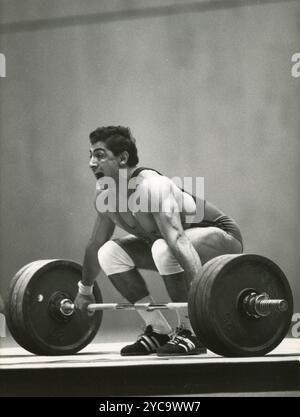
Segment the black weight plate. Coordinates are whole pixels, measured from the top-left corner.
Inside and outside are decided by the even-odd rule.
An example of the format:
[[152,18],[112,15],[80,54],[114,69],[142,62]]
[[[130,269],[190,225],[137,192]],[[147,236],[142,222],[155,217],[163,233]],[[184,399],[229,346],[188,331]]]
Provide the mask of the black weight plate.
[[189,318],[193,329],[199,340],[203,344],[207,347],[207,343],[209,343],[207,340],[208,335],[206,329],[203,333],[202,329],[205,327],[203,322],[201,327],[198,324],[198,317],[197,319],[198,310],[201,304],[201,293],[197,291],[198,286],[201,279],[201,285],[204,286],[208,275],[212,273],[216,267],[219,261],[223,256],[219,256],[212,259],[206,263],[203,267],[201,275],[193,281],[189,292],[188,305]]
[[[73,261],[61,260],[46,261],[38,261],[23,271],[15,284],[11,297],[11,305],[10,309],[12,313],[10,319],[13,328],[14,336],[19,344],[31,352],[42,355],[51,355],[72,354],[84,348],[95,336],[101,323],[102,312],[96,312],[91,316],[77,311],[67,320],[59,320],[50,313],[50,302],[54,294],[58,292],[65,294],[66,298],[74,300],[78,290],[77,284],[81,277],[81,266]],[[102,302],[101,292],[95,283],[94,292],[97,304]]]
[[[23,273],[28,268],[33,264],[39,261],[35,261],[27,264],[20,269],[13,277],[10,282],[10,284],[7,297],[6,298],[5,306],[6,322],[10,332],[13,337],[18,344],[20,344],[19,339],[19,333],[20,331],[17,327],[15,330],[15,323],[16,321],[14,317],[15,313],[15,308],[16,298],[17,292],[15,291],[15,287],[19,278]],[[23,347],[25,347],[23,341]]]
[[[284,274],[276,264],[268,259],[259,255],[224,255],[220,261],[215,257],[216,267],[210,273],[200,279],[193,295],[194,303],[191,307],[194,324],[193,328],[209,349],[220,355],[229,356],[254,356],[263,355],[274,349],[286,335],[290,325],[293,309],[293,302],[291,290]],[[268,317],[251,318],[237,308],[238,295],[247,288],[253,288],[258,293],[268,292],[270,298],[287,300],[289,307],[286,312],[272,312]]]

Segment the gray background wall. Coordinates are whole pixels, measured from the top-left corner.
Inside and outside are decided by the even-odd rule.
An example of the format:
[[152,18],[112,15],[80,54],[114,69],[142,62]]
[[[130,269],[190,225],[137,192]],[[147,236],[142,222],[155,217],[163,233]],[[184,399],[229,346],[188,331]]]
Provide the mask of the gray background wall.
[[[7,77],[0,79],[1,207],[0,291],[4,293],[11,277],[24,263],[43,258],[69,258],[81,261],[95,216],[92,201],[95,183],[88,167],[88,133],[99,125],[121,124],[130,126],[136,139],[142,164],[155,167],[170,176],[205,176],[205,196],[238,221],[244,236],[246,252],[260,253],[275,260],[287,274],[295,295],[295,311],[300,311],[299,256],[299,193],[300,79],[291,78],[291,56],[300,49],[300,1],[285,1],[254,6],[232,7],[222,10],[210,10],[213,2],[204,1],[207,11],[188,9],[189,2],[167,0],[121,1],[73,0],[29,1],[1,0],[1,26],[0,51],[7,56]],[[134,312],[123,314],[113,312],[105,315],[103,330],[99,337],[105,339],[108,331],[133,331],[142,325]],[[147,272],[146,279],[159,302],[167,297],[159,277]],[[102,273],[99,280],[105,300],[121,301],[120,297]],[[185,12],[168,15],[163,7],[155,16],[147,8],[171,5],[186,6]],[[97,23],[83,18],[75,25],[63,17],[101,13]],[[27,25],[6,25],[12,22],[36,21]],[[125,20],[122,13],[111,14],[121,10],[129,12]],[[138,19],[136,14],[135,9],[145,9]],[[37,19],[47,19],[37,26]]]

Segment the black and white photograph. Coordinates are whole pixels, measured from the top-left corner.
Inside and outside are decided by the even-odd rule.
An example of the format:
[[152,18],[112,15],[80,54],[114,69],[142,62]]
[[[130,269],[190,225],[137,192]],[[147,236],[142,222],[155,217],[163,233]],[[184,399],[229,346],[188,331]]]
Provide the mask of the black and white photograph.
[[300,0],[0,0],[0,397],[95,397],[92,416],[105,412],[127,414],[190,412],[201,414],[205,397],[300,397],[300,190]]

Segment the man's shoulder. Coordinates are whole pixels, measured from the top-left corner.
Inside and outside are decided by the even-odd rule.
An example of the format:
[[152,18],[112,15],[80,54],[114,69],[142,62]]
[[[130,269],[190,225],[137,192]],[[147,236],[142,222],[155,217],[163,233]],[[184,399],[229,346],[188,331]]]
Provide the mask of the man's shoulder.
[[149,169],[145,169],[136,176],[136,177],[132,179],[135,180],[136,186],[139,190],[139,192],[157,192],[157,191],[170,185],[170,181],[169,178],[155,171]]

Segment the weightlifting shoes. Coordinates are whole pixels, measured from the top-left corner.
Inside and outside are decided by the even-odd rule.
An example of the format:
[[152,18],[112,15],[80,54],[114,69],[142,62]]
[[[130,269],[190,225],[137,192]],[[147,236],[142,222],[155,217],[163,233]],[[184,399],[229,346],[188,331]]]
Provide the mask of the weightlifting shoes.
[[135,343],[128,345],[121,349],[120,354],[124,356],[149,355],[157,352],[158,348],[166,344],[171,338],[166,334],[161,334],[154,332],[152,326],[148,325],[145,329],[145,331],[140,335]]
[[206,347],[202,345],[195,336],[193,336],[190,330],[179,327],[175,331],[171,337],[169,341],[159,348],[157,350],[157,356],[171,356],[194,355],[203,354],[207,353]]

